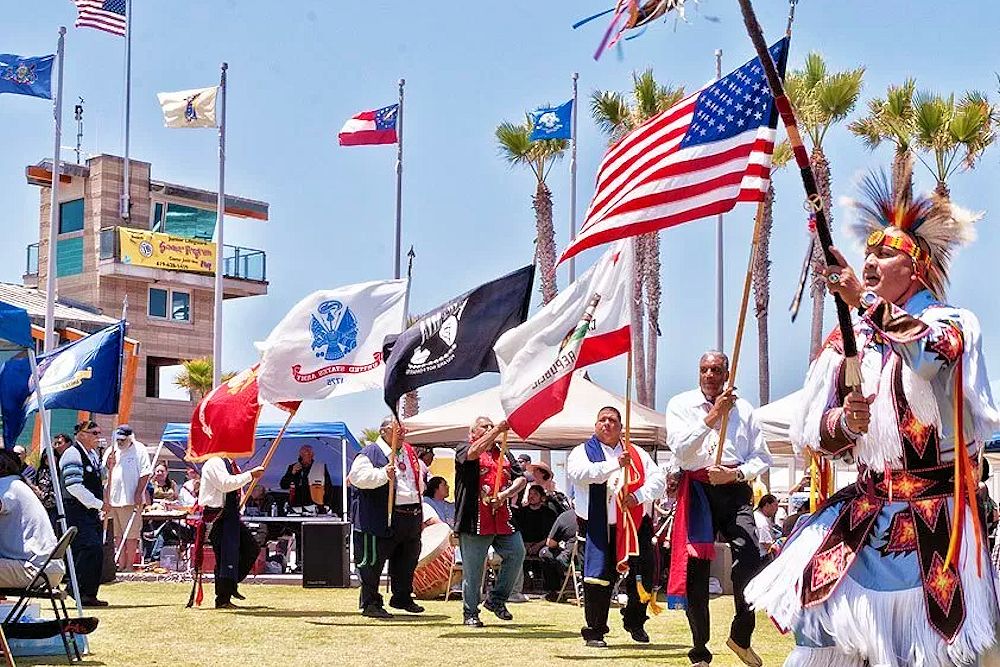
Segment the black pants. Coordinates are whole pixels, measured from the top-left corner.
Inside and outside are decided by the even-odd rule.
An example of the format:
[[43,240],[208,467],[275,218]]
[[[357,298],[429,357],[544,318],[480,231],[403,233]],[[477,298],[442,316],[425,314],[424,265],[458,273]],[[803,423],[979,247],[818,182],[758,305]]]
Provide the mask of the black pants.
[[65,509],[68,526],[76,527],[78,532],[71,545],[75,572],[81,596],[86,599],[97,596],[101,579],[104,557],[102,538],[103,527],[98,511],[86,508],[75,499],[69,498],[65,502]]
[[389,564],[390,587],[392,593],[389,604],[394,607],[402,607],[412,602],[413,576],[420,555],[422,518],[420,505],[409,505],[395,507],[389,537],[374,537],[374,555],[372,549],[372,535],[354,531],[355,559],[365,564],[358,567],[361,584],[359,605],[361,609],[383,606],[383,598],[379,591],[380,578],[387,560]]
[[[651,591],[653,578],[653,562],[651,550],[652,528],[651,518],[645,516],[639,528],[638,538],[640,555],[629,559],[629,570],[622,586],[628,598],[627,604],[621,611],[625,630],[641,629],[647,619],[647,604],[640,601],[636,582],[637,576],[641,576],[643,584],[647,591]],[[602,639],[609,632],[608,619],[614,585],[620,576],[615,567],[615,558],[613,553],[606,564],[604,578],[611,583],[607,586],[584,582],[584,610],[586,626],[581,629],[581,635],[585,641]],[[585,521],[579,520],[579,539],[581,544],[585,544],[588,526]],[[613,550],[616,543],[616,526],[609,526],[609,547]]]
[[555,592],[559,591],[569,568],[569,564],[572,553],[572,547],[562,548],[551,548],[546,546],[541,549],[538,554],[542,564],[542,574],[546,592]]
[[247,526],[237,519],[227,517],[215,520],[209,533],[209,539],[216,557],[214,577],[215,601],[217,605],[229,603],[233,594],[237,591],[238,584],[250,573],[261,549]]
[[[755,614],[749,607],[744,596],[744,590],[747,584],[761,569],[762,564],[752,510],[752,488],[744,482],[717,486],[703,484],[711,510],[714,528],[731,547],[733,563],[731,576],[733,586],[735,613],[731,626],[730,636],[737,645],[745,648],[751,646],[751,638],[755,625]],[[687,589],[688,605],[686,613],[692,635],[693,647],[688,654],[692,663],[700,661],[712,662],[712,655],[707,647],[710,637],[709,594],[709,578],[711,561],[692,558],[688,560],[687,577]]]

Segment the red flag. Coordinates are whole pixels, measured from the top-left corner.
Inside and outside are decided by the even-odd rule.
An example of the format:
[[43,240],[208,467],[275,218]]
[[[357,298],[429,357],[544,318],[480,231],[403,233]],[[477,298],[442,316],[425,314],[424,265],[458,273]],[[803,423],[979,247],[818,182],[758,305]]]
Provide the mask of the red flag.
[[[254,452],[256,426],[261,407],[258,397],[258,363],[216,387],[199,402],[192,416],[186,460],[193,462],[201,462],[213,456],[223,456],[231,458],[249,458]],[[295,413],[299,402],[277,404],[279,408]]]
[[[628,557],[639,555],[639,529],[645,511],[642,502],[627,510],[619,501],[617,511],[616,554],[616,567],[619,572],[624,572],[628,570]],[[645,484],[645,470],[642,459],[635,450],[635,445],[627,446],[627,451],[629,455],[629,463],[625,470],[625,484],[622,494],[622,498],[638,491]]]

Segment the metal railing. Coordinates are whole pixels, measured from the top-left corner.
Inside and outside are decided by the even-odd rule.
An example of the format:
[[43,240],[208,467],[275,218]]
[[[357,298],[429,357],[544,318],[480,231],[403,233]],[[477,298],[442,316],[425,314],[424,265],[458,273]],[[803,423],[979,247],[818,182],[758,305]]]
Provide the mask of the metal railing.
[[[263,282],[267,280],[266,251],[238,246],[224,245],[222,266],[225,278]],[[120,261],[120,249],[118,239],[117,226],[100,229],[100,238],[99,259]],[[38,259],[39,243],[27,245],[26,252],[26,275],[38,275]]]

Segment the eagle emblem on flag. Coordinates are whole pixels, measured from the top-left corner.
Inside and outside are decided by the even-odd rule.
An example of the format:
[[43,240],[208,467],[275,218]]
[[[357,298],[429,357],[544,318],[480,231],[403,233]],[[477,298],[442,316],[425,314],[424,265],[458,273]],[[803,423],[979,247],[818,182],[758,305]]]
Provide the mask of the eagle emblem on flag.
[[313,338],[311,349],[320,351],[315,353],[317,358],[323,358],[328,361],[333,361],[343,358],[357,347],[358,333],[358,324],[355,316],[350,309],[339,301],[329,300],[321,303],[317,309],[318,316],[314,313],[311,318],[311,331]]

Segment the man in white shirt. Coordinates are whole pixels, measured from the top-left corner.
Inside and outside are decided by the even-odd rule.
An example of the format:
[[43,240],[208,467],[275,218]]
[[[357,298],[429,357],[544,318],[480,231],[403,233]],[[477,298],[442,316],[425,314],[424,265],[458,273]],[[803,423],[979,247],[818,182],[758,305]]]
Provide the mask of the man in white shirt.
[[[754,419],[752,405],[725,388],[729,375],[729,363],[725,353],[709,350],[699,360],[699,388],[675,396],[667,403],[666,416],[668,445],[685,474],[681,484],[697,487],[697,493],[707,498],[714,532],[721,533],[732,549],[733,565],[732,576],[736,611],[727,645],[747,665],[758,667],[763,663],[750,646],[756,617],[744,598],[744,588],[758,571],[762,564],[753,513],[751,482],[771,465],[771,455]],[[694,645],[688,654],[693,666],[707,667],[713,657],[707,646],[710,635],[708,584],[711,561],[696,557],[686,558],[687,545],[672,544],[671,590],[675,581],[686,582],[686,611]],[[729,415],[720,464],[716,465],[716,450],[719,445],[719,431],[724,413]],[[687,532],[674,524],[674,540],[684,539]],[[686,569],[680,565],[686,559]]]
[[[666,483],[662,471],[642,448],[632,445],[626,451],[623,446],[621,413],[615,407],[604,407],[598,412],[594,437],[572,449],[567,459],[567,475],[574,488],[580,537],[584,542],[584,607],[586,626],[580,631],[587,647],[606,648],[604,637],[609,631],[608,620],[612,591],[620,571],[617,566],[629,568],[623,587],[629,601],[621,611],[625,629],[636,642],[646,643],[650,640],[644,628],[648,598],[640,595],[653,589],[652,525],[651,514],[654,501],[662,495]],[[621,533],[622,525],[633,526],[631,530]]]
[[135,440],[132,428],[124,423],[114,430],[114,445],[106,450],[103,463],[108,472],[108,499],[110,506],[110,517],[113,522],[116,545],[116,552],[120,554],[117,566],[119,570],[129,570],[134,563],[140,537],[142,520],[141,513],[146,501],[145,493],[147,484],[152,473],[152,466],[148,452],[144,444]]
[[757,508],[753,513],[761,555],[765,561],[769,561],[776,538],[781,534],[781,529],[776,527],[775,518],[779,505],[776,497],[769,493],[762,496],[758,503]]
[[[391,416],[382,421],[379,440],[367,446],[355,457],[347,481],[357,489],[353,499],[352,516],[354,524],[355,553],[361,582],[359,605],[364,616],[380,619],[393,617],[385,609],[378,589],[382,572],[388,560],[392,594],[389,603],[391,607],[412,613],[421,613],[425,609],[413,600],[413,575],[419,558],[421,546],[423,477],[416,451],[402,440],[404,433],[401,426]],[[396,428],[397,451],[392,465],[391,444]],[[390,516],[390,489],[394,485],[392,503]]]
[[[246,577],[257,557],[260,548],[249,529],[241,522],[239,515],[239,491],[253,480],[263,476],[265,468],[258,466],[249,471],[237,473],[235,465],[231,460],[218,456],[212,456],[202,465],[199,503],[202,507],[204,524],[212,523],[207,537],[212,545],[216,560],[214,575],[215,608],[236,608],[231,598],[244,599],[238,592],[238,583]],[[199,527],[199,536],[196,540],[195,551],[199,552],[203,527]],[[196,569],[200,569],[200,557],[196,554]],[[196,577],[196,587],[201,585]]]

